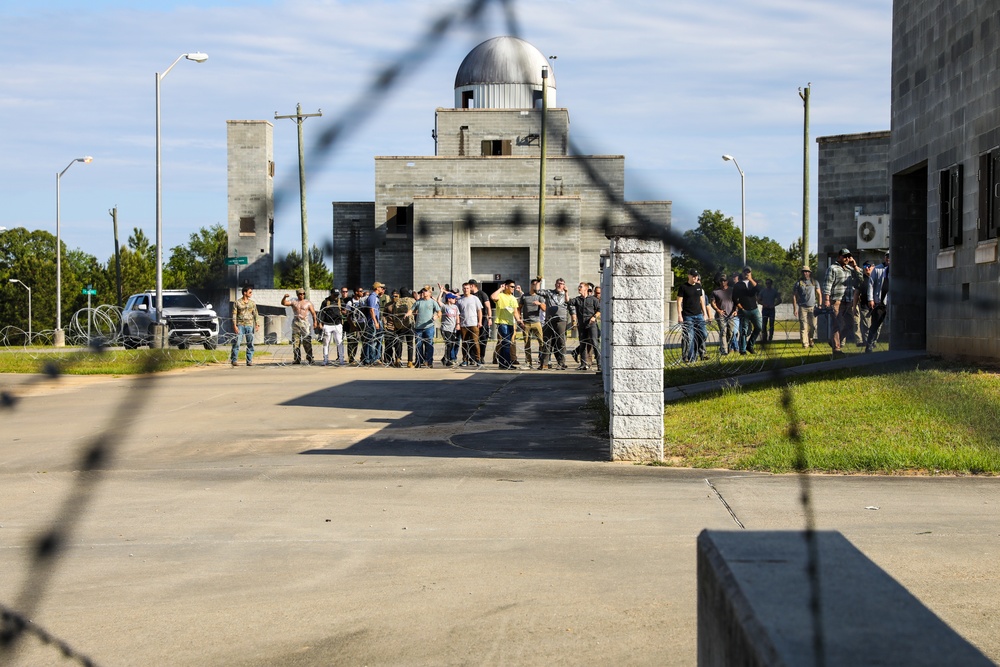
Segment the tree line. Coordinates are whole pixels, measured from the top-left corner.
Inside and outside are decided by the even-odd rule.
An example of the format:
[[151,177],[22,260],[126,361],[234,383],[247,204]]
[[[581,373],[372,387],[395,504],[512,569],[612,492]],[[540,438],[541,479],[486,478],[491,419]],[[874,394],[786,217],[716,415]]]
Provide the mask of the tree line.
[[[719,211],[704,210],[698,219],[697,227],[683,233],[684,247],[675,249],[672,260],[675,288],[687,282],[688,269],[694,268],[699,271],[707,293],[716,288],[716,278],[719,273],[730,275],[742,269],[742,234],[732,217],[726,217]],[[768,278],[772,279],[775,287],[784,294],[788,295],[794,283],[799,279],[802,266],[802,253],[801,238],[786,249],[772,238],[746,235],[746,264],[752,267],[754,278],[761,283]],[[810,253],[808,262],[815,275],[817,258],[815,254]]]
[[[10,282],[10,278],[19,280],[32,289],[32,331],[55,329],[56,263],[56,236],[46,231],[21,228],[5,230],[0,235],[0,327],[13,326],[27,331],[27,291],[20,285]],[[163,268],[163,289],[187,289],[206,300],[215,292],[232,286],[233,279],[226,263],[228,240],[226,229],[220,223],[191,234],[188,243],[172,248]],[[98,292],[91,302],[92,308],[102,304],[124,305],[117,303],[116,262],[114,253],[105,262],[78,249],[68,249],[63,242],[62,268],[62,298],[63,328],[67,325],[73,313],[87,306],[87,297],[82,291],[89,285]],[[135,228],[120,251],[122,298],[155,288],[156,247],[140,228]],[[300,286],[302,281],[302,254],[292,250],[275,264],[274,289],[290,289]],[[322,250],[314,245],[310,252],[310,283],[315,286],[332,287],[333,275],[325,263]]]

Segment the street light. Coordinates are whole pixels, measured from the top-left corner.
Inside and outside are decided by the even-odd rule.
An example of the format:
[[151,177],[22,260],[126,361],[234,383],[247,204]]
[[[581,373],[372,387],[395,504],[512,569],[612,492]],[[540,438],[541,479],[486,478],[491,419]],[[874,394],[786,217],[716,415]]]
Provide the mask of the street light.
[[10,278],[8,283],[17,283],[22,285],[27,290],[28,294],[28,337],[27,341],[30,346],[32,338],[32,311],[31,288],[17,278]]
[[745,221],[746,216],[745,193],[745,174],[734,157],[730,155],[723,155],[722,158],[725,161],[732,161],[740,173],[741,179],[741,224],[742,246],[742,260],[744,267],[746,264],[746,244]]
[[57,347],[65,346],[65,336],[61,326],[61,232],[60,209],[60,186],[61,178],[72,165],[77,162],[88,164],[94,159],[90,156],[73,159],[61,172],[56,173],[56,252],[57,258],[56,267],[57,271],[56,282],[56,327],[52,344]]
[[162,285],[163,281],[162,268],[163,258],[162,243],[162,208],[161,185],[161,144],[160,121],[160,84],[162,80],[179,61],[184,58],[199,63],[205,62],[208,58],[206,53],[194,52],[180,55],[162,74],[156,72],[155,79],[155,119],[156,207],[155,217],[156,253],[156,297],[155,301],[156,313],[153,347],[163,347],[166,338],[163,331],[162,312]]

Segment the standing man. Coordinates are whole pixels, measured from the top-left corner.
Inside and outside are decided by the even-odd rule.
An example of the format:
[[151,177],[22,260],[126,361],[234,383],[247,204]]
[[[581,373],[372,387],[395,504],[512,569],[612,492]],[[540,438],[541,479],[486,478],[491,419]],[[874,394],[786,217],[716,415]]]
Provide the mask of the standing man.
[[472,295],[479,299],[482,307],[483,315],[479,333],[480,364],[485,359],[493,322],[493,311],[491,301],[487,294],[479,288],[478,282],[474,279],[470,279],[469,283]]
[[739,322],[740,333],[739,350],[741,355],[755,352],[755,345],[762,328],[762,322],[761,315],[756,298],[758,291],[757,282],[753,279],[751,266],[744,266],[739,280],[733,287],[733,299]]
[[363,327],[358,316],[358,309],[362,295],[361,291],[355,292],[350,290],[346,287],[341,287],[341,299],[343,300],[345,311],[345,333],[347,340],[348,363],[353,364],[357,356],[359,341],[363,331]]
[[[296,293],[297,298],[293,301],[286,292],[280,304],[291,308],[293,312],[292,329],[293,364],[302,364],[300,347],[304,348],[306,355],[306,365],[311,365],[313,361],[313,354],[311,338],[312,330],[320,328],[314,305],[307,299],[305,289],[299,289]],[[310,327],[310,316],[312,325]]]
[[230,357],[231,365],[236,367],[238,358],[241,337],[245,337],[247,349],[246,354],[246,366],[253,366],[254,338],[255,332],[259,330],[258,313],[255,302],[251,299],[253,290],[251,286],[243,286],[242,291],[242,297],[233,304],[231,315],[236,336],[233,342]]
[[344,319],[344,304],[336,288],[332,288],[329,295],[321,304],[321,308],[318,315],[323,328],[322,340],[323,348],[324,366],[329,365],[329,353],[331,338],[334,342],[337,349],[339,365],[344,365],[345,354],[343,325]]
[[460,338],[460,313],[457,303],[457,296],[449,290],[439,291],[438,302],[441,306],[441,318],[442,336],[445,342],[445,351],[442,361],[446,367],[454,366],[457,358]]
[[849,339],[853,332],[854,326],[850,301],[845,301],[845,293],[852,283],[860,280],[860,271],[849,249],[843,248],[836,261],[828,268],[822,288],[824,307],[832,309],[831,316],[833,320],[833,329],[830,342],[833,355],[839,355],[843,353],[841,347],[843,341]]
[[812,279],[810,266],[802,266],[801,271],[801,278],[793,285],[792,295],[793,313],[799,321],[800,333],[800,338],[803,348],[809,348],[814,346],[816,331],[816,324],[815,309],[822,299],[821,291],[818,282]]
[[855,329],[857,335],[856,342],[857,347],[866,347],[871,321],[872,311],[867,298],[867,285],[874,266],[873,262],[864,262],[861,269],[862,273],[861,281],[854,291],[852,307],[852,311],[858,320]]
[[553,290],[539,290],[546,303],[543,331],[544,346],[540,361],[539,369],[545,369],[549,364],[550,359],[553,355],[558,369],[566,370],[564,355],[566,327],[569,316],[565,280],[561,278],[556,280]]
[[531,339],[536,340],[539,364],[541,359],[542,349],[544,344],[543,339],[542,321],[545,313],[545,299],[537,292],[541,279],[535,278],[530,281],[529,293],[522,296],[520,303],[520,308],[523,320],[523,338],[526,357],[529,370],[533,365],[531,346]]
[[460,312],[459,322],[463,346],[463,360],[460,365],[482,367],[479,343],[479,334],[483,319],[483,311],[482,304],[478,297],[472,294],[470,284],[465,282],[462,286],[463,296],[456,302]]
[[865,352],[872,352],[877,343],[881,328],[887,313],[887,303],[889,280],[890,254],[886,252],[882,263],[873,268],[866,284],[866,296],[872,316],[868,331]]
[[588,370],[593,359],[597,359],[597,329],[600,310],[600,304],[597,298],[591,294],[591,287],[589,283],[581,282],[578,286],[579,295],[571,301],[571,310],[573,318],[573,326],[577,327],[580,349],[578,370]]
[[765,287],[759,291],[758,300],[761,306],[762,320],[762,338],[765,343],[773,340],[774,326],[775,322],[776,308],[781,302],[780,292],[774,288],[772,279],[765,279]]
[[362,365],[370,366],[380,364],[383,350],[382,345],[383,327],[381,321],[381,299],[385,292],[385,285],[376,281],[373,285],[373,291],[365,299],[362,304],[362,311],[365,316],[365,327],[364,344],[362,356]]
[[416,364],[418,368],[422,366],[432,369],[434,354],[435,320],[441,311],[441,307],[438,302],[432,299],[430,287],[425,287],[420,290],[418,299],[411,308],[407,318],[412,320],[417,343],[417,359]]
[[677,306],[682,323],[682,334],[683,338],[682,355],[683,362],[693,362],[699,358],[706,360],[705,343],[707,336],[706,322],[708,314],[704,292],[699,279],[699,272],[691,267],[688,272],[687,282],[678,287]]
[[711,307],[715,312],[714,316],[719,333],[720,355],[728,355],[730,351],[734,351],[738,349],[736,340],[737,332],[732,315],[734,308],[732,295],[733,291],[728,278],[724,273],[719,273],[715,279],[719,287],[711,293]]
[[502,369],[509,369],[513,367],[513,361],[511,353],[511,348],[516,324],[523,324],[521,317],[519,302],[513,294],[516,282],[509,278],[491,296],[491,300],[496,302],[496,315],[498,342],[498,366]]

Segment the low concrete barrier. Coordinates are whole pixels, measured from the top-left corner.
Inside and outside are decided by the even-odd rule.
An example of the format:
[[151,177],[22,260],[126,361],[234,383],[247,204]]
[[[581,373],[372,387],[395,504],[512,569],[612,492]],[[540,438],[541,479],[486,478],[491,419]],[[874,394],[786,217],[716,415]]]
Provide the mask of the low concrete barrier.
[[702,667],[740,665],[825,665],[829,667],[856,667],[866,665],[984,665],[994,664],[972,646],[838,532],[816,532],[823,655],[822,663],[816,660],[806,539],[803,531],[704,531],[698,536],[697,553],[698,593],[698,664]]

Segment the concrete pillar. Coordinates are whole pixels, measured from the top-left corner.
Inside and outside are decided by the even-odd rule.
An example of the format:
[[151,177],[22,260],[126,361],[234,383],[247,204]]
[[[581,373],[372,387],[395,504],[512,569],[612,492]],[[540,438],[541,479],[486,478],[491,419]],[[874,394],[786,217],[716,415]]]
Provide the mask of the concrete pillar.
[[268,315],[264,317],[264,340],[265,344],[281,344],[285,342],[283,331],[285,327],[285,321],[286,317],[281,315]]
[[611,460],[662,460],[664,428],[663,370],[664,284],[663,244],[661,240],[616,236],[611,240],[611,269],[610,314],[604,335],[609,337],[610,358],[605,364],[605,373],[611,372],[611,389],[608,393],[610,420]]

